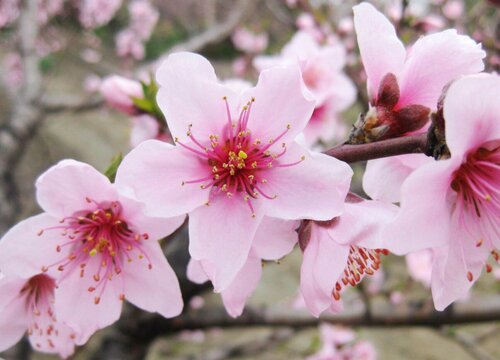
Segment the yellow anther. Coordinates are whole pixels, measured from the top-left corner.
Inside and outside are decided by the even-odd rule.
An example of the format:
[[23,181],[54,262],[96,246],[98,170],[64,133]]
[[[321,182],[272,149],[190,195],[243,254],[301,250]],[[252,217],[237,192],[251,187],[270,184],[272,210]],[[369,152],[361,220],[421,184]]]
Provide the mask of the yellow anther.
[[244,151],[240,150],[238,154],[238,157],[241,159],[247,159],[248,157],[248,156]]
[[485,197],[485,201],[488,201],[488,203],[491,199],[491,197],[488,193]]
[[95,248],[93,249],[89,252],[89,255],[93,257],[94,256],[97,254],[97,250]]
[[289,130],[290,128],[291,130],[291,124],[287,124],[286,128]]

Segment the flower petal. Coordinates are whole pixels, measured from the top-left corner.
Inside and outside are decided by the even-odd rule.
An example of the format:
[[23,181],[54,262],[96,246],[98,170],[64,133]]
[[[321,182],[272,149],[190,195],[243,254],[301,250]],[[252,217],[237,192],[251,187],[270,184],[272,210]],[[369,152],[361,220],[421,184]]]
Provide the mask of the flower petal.
[[349,187],[352,171],[347,164],[332,157],[318,153],[313,153],[294,142],[289,146],[285,155],[280,158],[280,164],[295,163],[305,155],[304,161],[292,166],[273,168],[266,177],[268,181],[267,193],[278,196],[266,203],[266,215],[277,218],[286,219],[302,219],[329,220],[340,214],[343,208],[343,203]]
[[[291,142],[305,127],[312,114],[315,102],[312,98],[311,93],[306,89],[298,63],[285,66],[275,67],[261,72],[257,85],[244,93],[241,98],[245,103],[255,97],[251,108],[251,112],[248,123],[248,128],[251,132],[254,138],[260,138],[264,143],[276,138],[286,130],[286,134],[279,140],[279,144]],[[291,128],[287,131],[288,126]]]
[[230,316],[237,317],[241,315],[245,306],[246,302],[258,285],[262,272],[262,264],[261,259],[253,256],[250,256],[233,281],[221,294],[224,305]]
[[331,294],[337,281],[346,266],[349,253],[349,246],[345,246],[339,245],[329,236],[326,230],[316,225],[312,226],[311,238],[305,250],[301,268],[300,283],[301,293],[310,312],[317,317],[324,311],[330,308],[333,301]]
[[371,100],[375,100],[382,78],[388,73],[392,73],[397,76],[402,70],[406,55],[406,51],[402,43],[397,36],[394,27],[384,15],[375,9],[371,4],[365,2],[361,4],[353,7],[354,17],[354,22],[357,38],[362,60],[367,76],[368,90]]
[[23,277],[27,279],[42,272],[42,267],[56,262],[61,259],[64,255],[56,251],[56,247],[67,241],[58,230],[46,230],[42,235],[38,235],[41,230],[50,228],[59,225],[59,220],[46,213],[42,213],[22,221],[9,230],[4,236],[0,242],[0,270],[7,275]]
[[258,207],[259,202],[255,201],[253,205],[255,209],[256,217],[252,217],[251,211],[243,199],[237,196],[229,199],[222,195],[217,197],[207,206],[200,207],[189,214],[189,234],[190,240],[189,251],[194,260],[204,260],[203,268],[213,267],[213,276],[211,276],[215,291],[219,292],[227,288],[234,279],[247,260],[251,245],[258,227],[262,221],[262,213]]
[[187,269],[187,278],[191,281],[197,284],[202,284],[209,280],[209,278],[203,268],[202,263],[201,261],[198,261],[191,258],[189,261]]
[[427,248],[433,248],[443,246],[450,240],[450,211],[447,196],[449,192],[452,174],[459,165],[452,159],[433,162],[421,167],[409,176],[402,187],[401,210],[394,221],[388,224],[382,235],[385,239],[387,249],[399,255]]
[[16,278],[4,277],[0,279],[0,308],[0,352],[4,351],[17,343],[22,338],[28,327],[29,323],[28,315],[24,298],[18,297],[19,293],[27,280]]
[[467,36],[457,34],[456,30],[452,29],[433,34],[420,38],[413,46],[409,52],[404,68],[399,78],[400,92],[400,99],[398,103],[398,108],[413,104],[423,105],[431,109],[436,109],[438,100],[444,87],[450,82],[464,75],[477,73],[484,69],[483,59],[486,55],[481,46]]
[[422,154],[408,154],[406,155],[396,156],[368,161],[363,177],[363,190],[373,199],[396,203],[400,201],[402,185],[408,176],[417,168],[427,163],[433,163],[433,159]]
[[209,191],[200,189],[196,184],[182,185],[183,181],[195,180],[210,175],[210,168],[196,155],[191,153],[184,149],[154,140],[150,140],[142,143],[128,154],[123,160],[117,172],[116,183],[122,192],[146,204],[146,214],[151,216],[170,217],[184,214],[207,202]]
[[[55,293],[55,306],[56,316],[58,320],[67,324],[77,332],[76,344],[81,345],[85,343],[88,339],[96,330],[101,329],[111,324],[119,319],[122,306],[122,302],[120,296],[123,292],[123,278],[122,274],[114,276],[112,280],[107,281],[105,290],[100,294],[101,286],[92,292],[88,290],[89,286],[97,284],[91,276],[98,273],[100,259],[96,257],[86,263],[84,276],[80,277],[80,271],[76,269],[67,273],[62,281],[58,282],[58,287]],[[101,299],[97,305],[95,299],[98,295]]]
[[500,139],[500,103],[498,100],[498,95],[500,91],[500,76],[496,75],[482,74],[481,75],[469,76],[457,81],[449,88],[444,103],[444,112],[447,144],[453,156],[461,157],[486,142]]
[[164,256],[160,246],[157,242],[150,242],[145,250],[152,267],[150,269],[141,261],[134,260],[123,267],[123,280],[124,292],[126,299],[141,309],[152,312],[157,312],[163,316],[168,318],[176,316],[181,313],[183,306],[183,302],[178,280],[173,270]]
[[281,258],[291,252],[298,241],[298,235],[295,229],[299,226],[299,221],[289,221],[268,217],[264,217],[255,235],[252,247],[252,250],[256,257],[267,260],[276,260]]
[[172,54],[162,63],[157,72],[156,79],[160,86],[157,97],[158,104],[167,119],[168,127],[173,136],[182,140],[186,138],[186,133],[190,124],[192,124],[192,130],[195,136],[207,140],[210,134],[218,134],[227,121],[226,109],[223,98],[227,97],[230,104],[236,101],[237,97],[230,88],[219,84],[213,68],[209,61],[200,55],[192,53],[181,52]]
[[117,193],[107,177],[100,173],[90,165],[78,161],[66,159],[61,161],[49,169],[38,178],[36,182],[36,195],[38,204],[47,212],[56,217],[60,217],[71,216],[74,212],[89,209],[93,210],[94,204],[87,200],[92,200],[97,202],[104,201],[112,201],[117,199]]

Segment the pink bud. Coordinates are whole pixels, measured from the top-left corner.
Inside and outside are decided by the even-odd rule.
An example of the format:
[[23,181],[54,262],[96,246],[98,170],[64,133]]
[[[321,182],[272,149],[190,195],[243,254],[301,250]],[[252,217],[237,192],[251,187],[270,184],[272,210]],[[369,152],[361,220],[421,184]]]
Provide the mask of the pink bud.
[[135,105],[133,104],[132,97],[143,98],[143,92],[140,83],[117,75],[113,75],[104,79],[101,85],[100,90],[108,105],[120,111],[131,115],[137,112]]

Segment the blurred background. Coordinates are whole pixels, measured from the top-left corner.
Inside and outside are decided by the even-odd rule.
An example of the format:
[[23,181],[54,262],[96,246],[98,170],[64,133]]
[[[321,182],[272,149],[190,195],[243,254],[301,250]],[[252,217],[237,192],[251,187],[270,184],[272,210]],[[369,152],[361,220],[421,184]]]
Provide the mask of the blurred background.
[[[335,133],[313,145],[319,150],[343,142],[359,113],[367,109],[365,76],[360,62],[352,20],[352,7],[357,1],[323,0],[202,0],[37,0],[0,0],[0,235],[16,222],[40,211],[34,198],[34,182],[38,175],[61,159],[71,158],[87,162],[103,172],[118,153],[125,154],[142,138],[161,137],[135,116],[130,115],[107,102],[102,82],[112,74],[147,82],[162,58],[175,51],[185,50],[198,52],[210,59],[221,79],[244,79],[254,84],[258,75],[254,59],[279,54],[297,31],[306,32],[321,45],[341,46],[346,55],[341,68],[355,88],[352,100],[335,113]],[[490,321],[500,318],[500,266],[479,280],[470,295],[443,313],[434,313],[429,287],[429,255],[424,253],[408,258],[386,255],[381,271],[344,296],[347,311],[337,316],[326,316],[324,320],[338,324],[332,328],[309,315],[297,295],[301,255],[299,249],[279,262],[265,264],[263,278],[242,317],[235,321],[226,314],[219,296],[208,287],[191,284],[185,278],[187,238],[184,227],[165,242],[165,250],[183,285],[187,309],[180,318],[167,321],[127,306],[119,323],[96,334],[87,345],[77,350],[74,359],[301,359],[309,357],[316,359],[500,359],[500,322]],[[487,52],[486,71],[500,71],[500,21],[498,1],[442,0],[370,1],[393,22],[403,43],[410,44],[423,35],[453,27],[481,43]],[[1,355],[4,359],[49,359],[54,357],[33,352],[24,340],[15,348]],[[354,191],[362,195],[360,181],[365,164],[355,164]]]

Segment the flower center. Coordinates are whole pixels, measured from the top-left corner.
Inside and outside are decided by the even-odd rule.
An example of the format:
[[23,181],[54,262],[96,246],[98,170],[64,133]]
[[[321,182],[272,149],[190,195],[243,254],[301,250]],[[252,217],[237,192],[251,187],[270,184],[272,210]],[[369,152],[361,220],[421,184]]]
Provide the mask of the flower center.
[[[120,274],[125,263],[132,262],[135,255],[140,261],[145,258],[148,262],[147,267],[151,269],[152,265],[142,243],[150,237],[147,233],[141,234],[134,232],[122,218],[122,207],[120,203],[115,201],[108,204],[100,204],[86,197],[87,202],[96,204],[96,210],[90,212],[82,210],[81,215],[75,214],[61,220],[60,225],[40,230],[40,237],[47,230],[62,230],[62,236],[66,238],[67,242],[58,245],[55,250],[62,253],[65,248],[70,247],[60,261],[41,268],[45,272],[52,267],[57,267],[58,271],[69,273],[75,271],[80,271],[80,277],[84,278],[87,265],[90,261],[99,261],[93,272],[92,277],[95,283],[87,289],[90,293],[98,290],[98,294],[95,298],[95,303],[98,304],[108,281],[112,281],[113,277]],[[125,298],[122,293],[119,299]]]
[[336,301],[340,300],[340,294],[343,288],[344,289],[349,285],[353,287],[360,283],[365,275],[372,275],[380,268],[381,260],[381,254],[387,255],[388,251],[384,249],[369,249],[352,245],[350,248],[347,264],[340,280],[336,284],[332,292],[332,296]]
[[201,184],[200,189],[210,189],[209,203],[215,196],[223,193],[230,198],[236,194],[241,194],[251,210],[253,216],[255,216],[252,200],[261,197],[272,200],[277,196],[268,194],[265,189],[266,182],[265,173],[275,168],[297,165],[305,159],[303,155],[298,161],[290,163],[281,163],[280,158],[287,152],[286,143],[281,143],[281,151],[273,153],[272,148],[292,127],[288,124],[283,132],[276,137],[268,139],[264,142],[258,138],[254,138],[248,125],[254,98],[245,105],[241,111],[237,122],[233,122],[227,99],[224,97],[228,122],[220,134],[210,134],[208,141],[202,142],[194,137],[191,124],[188,128],[187,135],[192,142],[190,145],[180,142],[177,137],[174,142],[205,160],[210,174],[198,179],[183,181],[181,185],[192,184]]
[[[476,241],[476,246],[481,247],[484,243],[492,253],[498,263],[498,254],[493,245],[493,240],[500,238],[500,216],[500,191],[499,187],[500,171],[500,145],[496,143],[487,144],[476,151],[468,155],[466,160],[454,174],[451,187],[457,194],[453,215],[462,232]],[[468,272],[467,277],[469,281],[473,280],[472,272]],[[491,265],[485,264],[487,271],[491,271]]]

